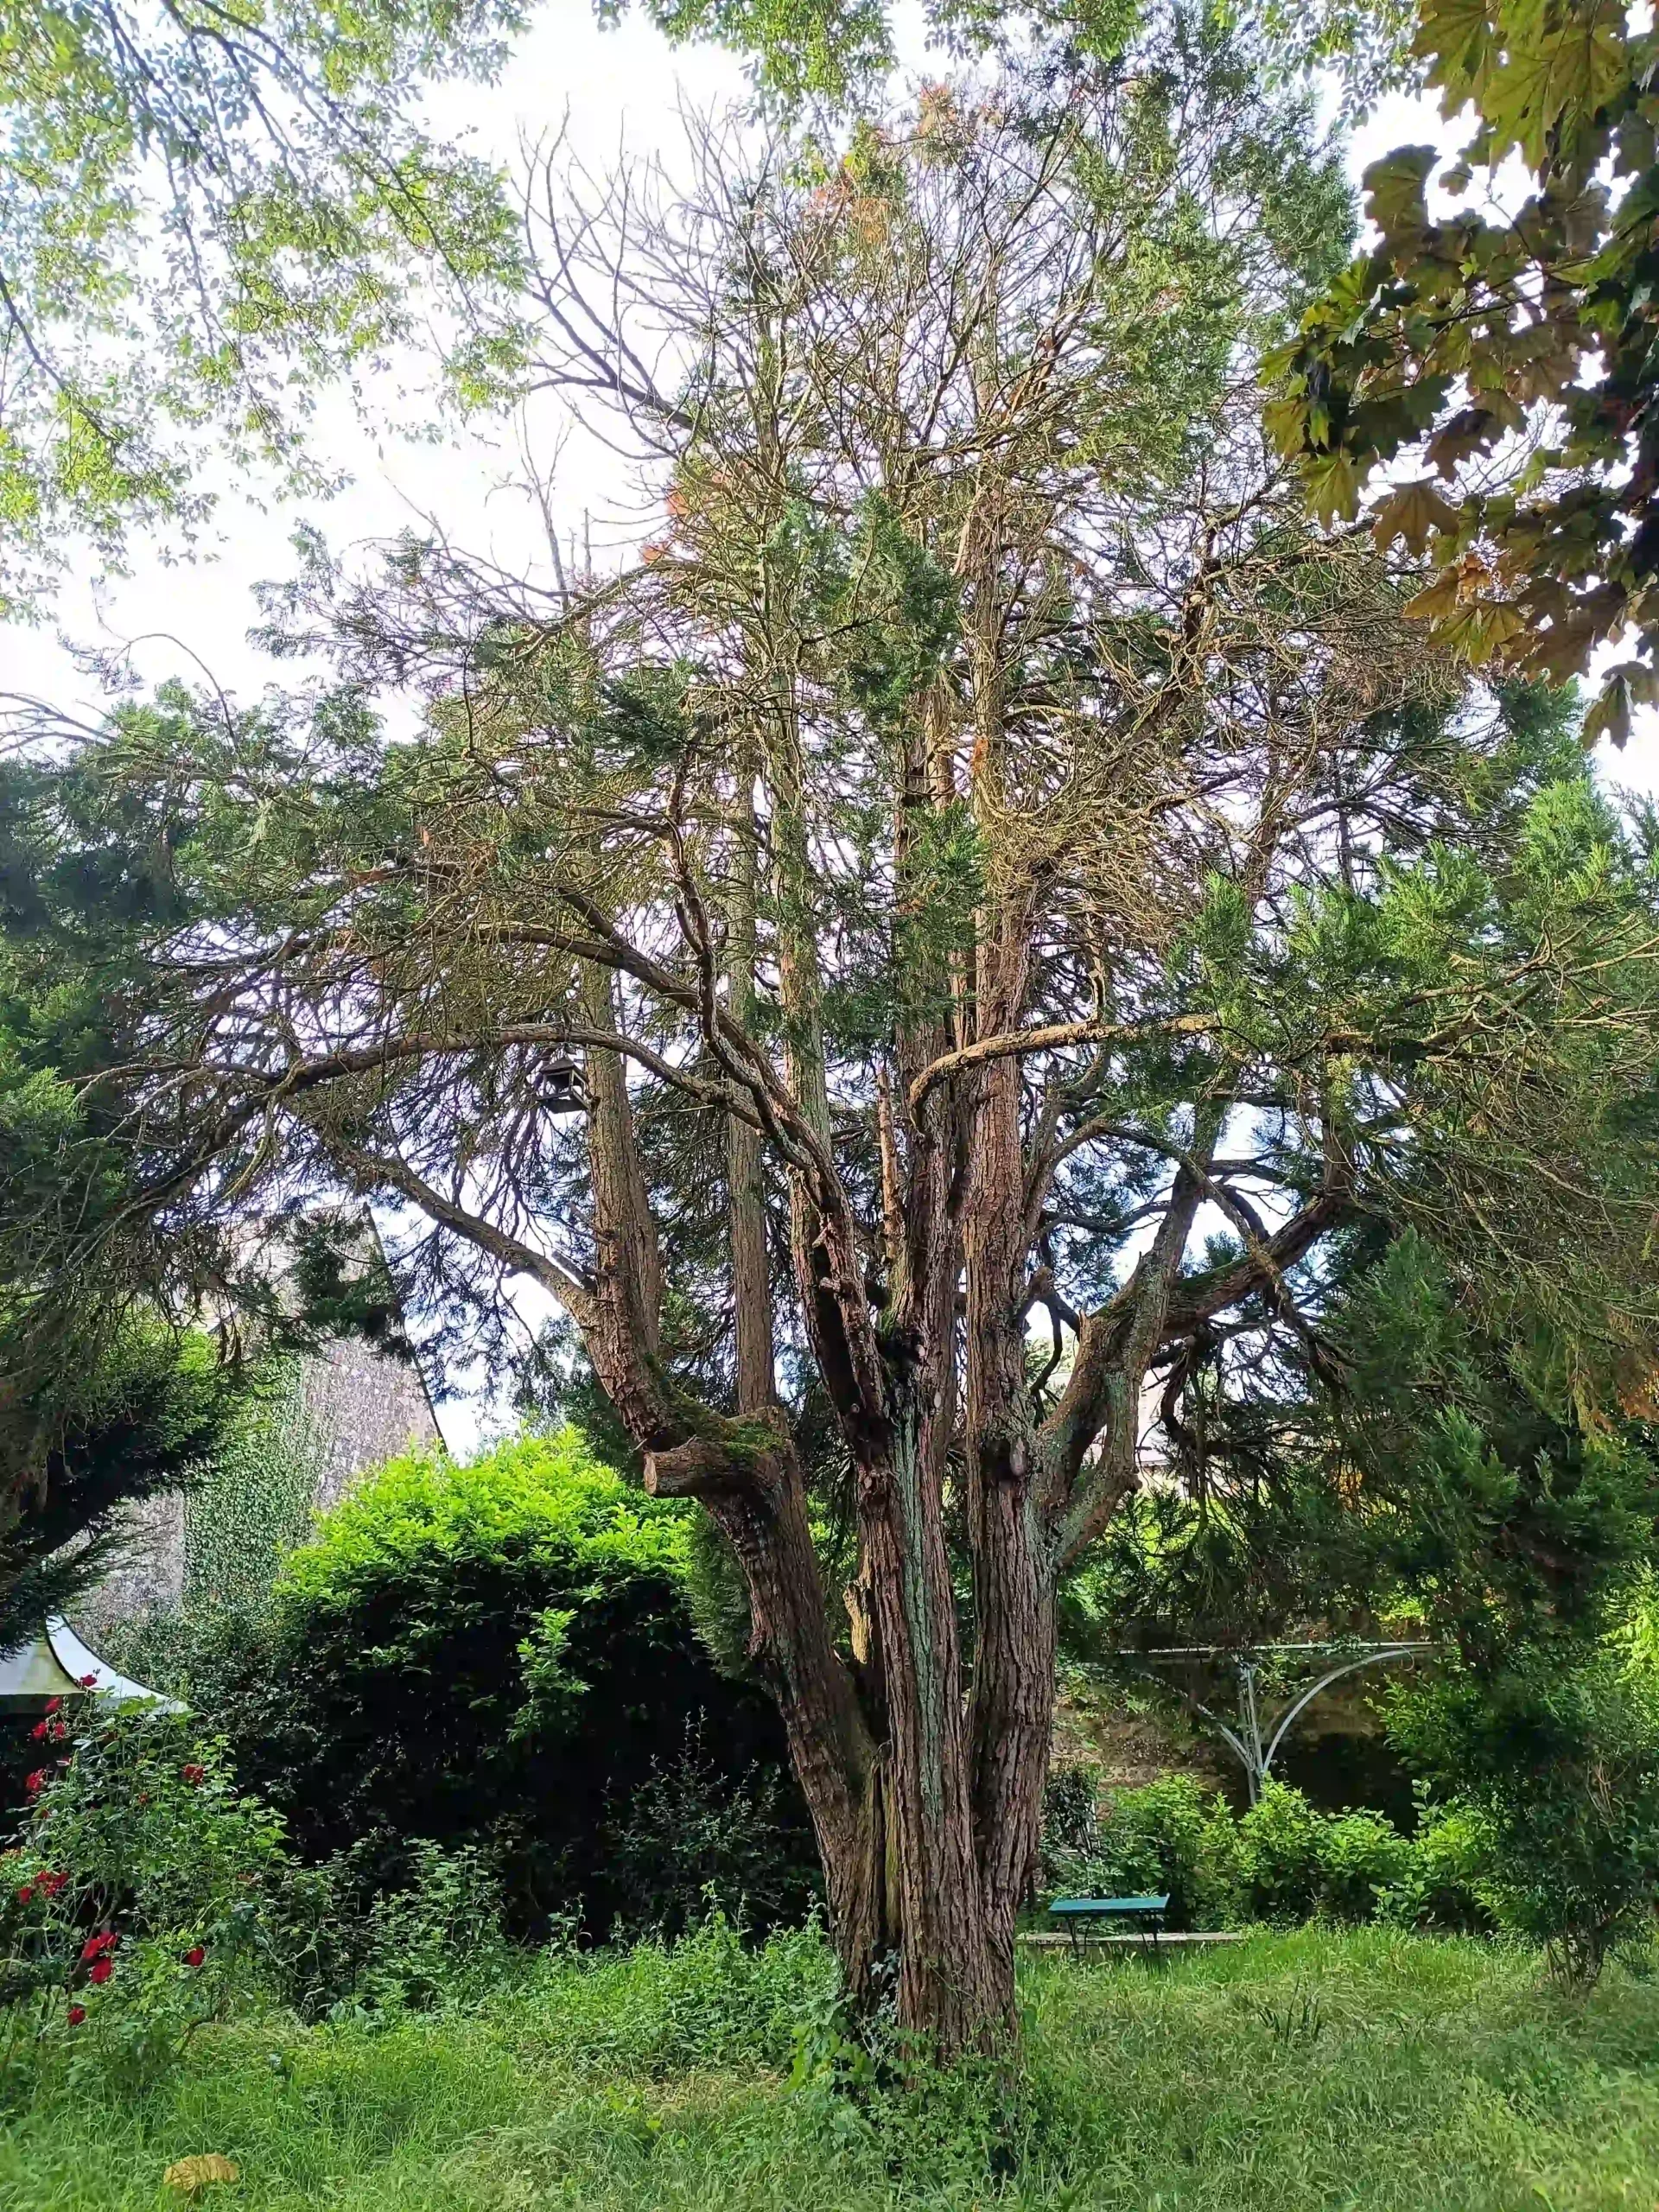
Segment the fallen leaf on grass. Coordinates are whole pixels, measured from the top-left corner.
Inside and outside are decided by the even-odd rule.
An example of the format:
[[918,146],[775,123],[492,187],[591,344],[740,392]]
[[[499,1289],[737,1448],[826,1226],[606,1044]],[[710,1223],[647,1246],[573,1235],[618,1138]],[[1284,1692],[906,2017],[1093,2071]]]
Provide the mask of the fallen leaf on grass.
[[239,2169],[232,2161],[219,2153],[188,2156],[167,2167],[162,2177],[165,2185],[189,2196],[211,2185],[236,2183],[240,2178]]

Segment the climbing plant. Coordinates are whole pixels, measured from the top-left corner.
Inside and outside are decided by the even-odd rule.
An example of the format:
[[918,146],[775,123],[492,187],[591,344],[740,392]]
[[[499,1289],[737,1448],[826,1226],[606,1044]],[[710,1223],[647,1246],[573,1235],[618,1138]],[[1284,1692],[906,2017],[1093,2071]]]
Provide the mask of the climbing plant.
[[188,1610],[255,1603],[267,1592],[286,1554],[308,1536],[325,1452],[324,1440],[305,1397],[301,1359],[289,1355],[271,1359],[260,1388],[186,1497],[183,1603]]

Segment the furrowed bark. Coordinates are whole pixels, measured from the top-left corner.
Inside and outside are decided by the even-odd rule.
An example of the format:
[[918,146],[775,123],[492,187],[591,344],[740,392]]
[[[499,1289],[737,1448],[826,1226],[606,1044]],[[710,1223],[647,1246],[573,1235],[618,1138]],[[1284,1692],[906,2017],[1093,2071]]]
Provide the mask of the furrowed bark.
[[[587,1053],[588,1148],[593,1193],[594,1279],[584,1339],[600,1380],[631,1434],[644,1449],[679,1441],[678,1427],[658,1360],[662,1280],[659,1253],[634,1127],[623,1060],[616,1052],[593,1049]],[[617,1027],[614,981],[608,970],[589,966],[582,974],[582,987],[586,1008],[608,1028]]]
[[982,1072],[972,1181],[964,1212],[967,1301],[966,1380],[967,1525],[974,1573],[976,1638],[971,1713],[975,1825],[990,1938],[1011,1972],[1014,1918],[1034,1871],[1048,1762],[1054,1685],[1054,1587],[1050,1555],[1033,1496],[1039,1465],[1026,1363],[1023,1294],[1028,1249],[1021,1203],[1019,1077],[1016,1063],[1001,1061]]
[[811,1817],[824,1871],[831,1924],[839,1943],[863,1924],[867,1910],[868,1821],[878,1758],[851,1673],[835,1646],[800,1468],[778,1424],[769,1442],[760,1422],[751,1421],[646,1458],[645,1482],[652,1494],[699,1497],[730,1545],[744,1575],[750,1605],[750,1656],[771,1691],[784,1724],[792,1766]]

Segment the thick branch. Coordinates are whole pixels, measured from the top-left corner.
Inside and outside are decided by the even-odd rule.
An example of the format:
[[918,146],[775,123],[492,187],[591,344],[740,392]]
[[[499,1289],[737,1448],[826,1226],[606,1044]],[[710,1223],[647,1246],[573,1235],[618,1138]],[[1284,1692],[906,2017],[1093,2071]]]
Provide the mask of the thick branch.
[[917,1077],[911,1089],[910,1102],[912,1113],[917,1112],[931,1090],[940,1082],[986,1063],[1090,1043],[1126,1048],[1159,1038],[1211,1035],[1219,1032],[1220,1018],[1214,1014],[1193,1014],[1126,1024],[1088,1020],[1046,1026],[983,1038],[938,1058]]

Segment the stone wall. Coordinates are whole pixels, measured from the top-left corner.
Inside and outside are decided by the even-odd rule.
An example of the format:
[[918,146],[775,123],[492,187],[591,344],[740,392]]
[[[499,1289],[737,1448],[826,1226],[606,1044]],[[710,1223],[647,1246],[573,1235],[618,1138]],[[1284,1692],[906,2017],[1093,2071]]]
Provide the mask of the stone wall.
[[[334,1505],[361,1474],[401,1452],[438,1447],[442,1441],[416,1364],[391,1358],[359,1339],[342,1339],[300,1363],[298,1421],[319,1466],[313,1503],[319,1511]],[[146,1500],[127,1510],[122,1558],[103,1581],[74,1607],[73,1625],[93,1643],[116,1628],[149,1612],[177,1610],[184,1600],[188,1498],[176,1493]]]
[[322,1462],[315,1500],[319,1511],[334,1505],[362,1472],[403,1452],[441,1446],[442,1439],[416,1364],[384,1355],[359,1339],[342,1339],[303,1363],[300,1387],[305,1421],[320,1445]]

